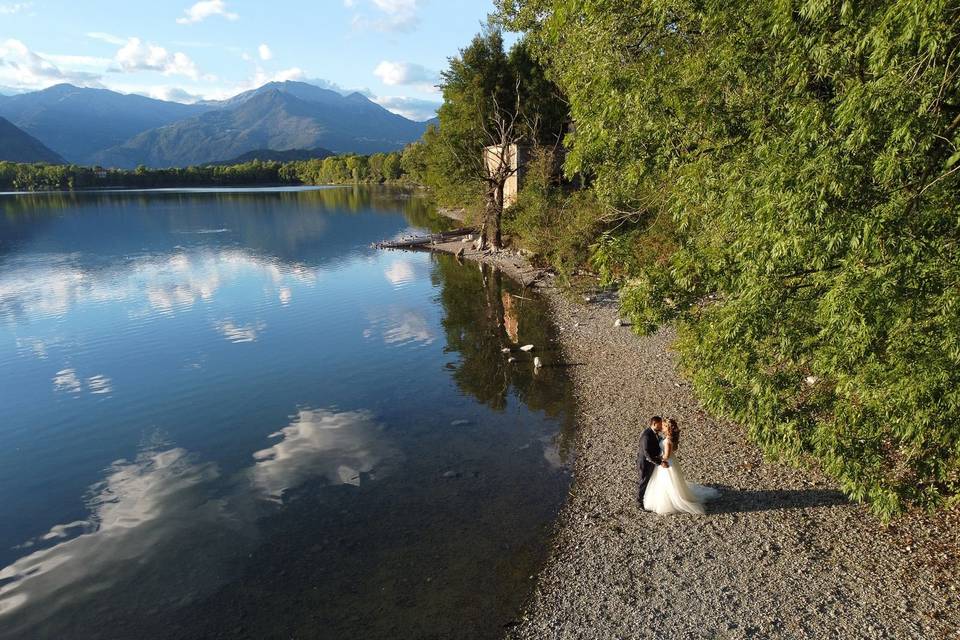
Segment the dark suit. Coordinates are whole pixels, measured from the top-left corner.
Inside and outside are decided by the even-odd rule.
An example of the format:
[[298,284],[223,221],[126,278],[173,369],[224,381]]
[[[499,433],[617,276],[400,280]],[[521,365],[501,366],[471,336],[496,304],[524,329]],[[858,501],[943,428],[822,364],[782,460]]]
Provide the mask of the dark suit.
[[652,428],[648,427],[642,433],[640,437],[640,444],[637,462],[639,479],[638,496],[639,503],[642,507],[645,492],[649,481],[656,467],[662,463],[661,451],[658,436]]

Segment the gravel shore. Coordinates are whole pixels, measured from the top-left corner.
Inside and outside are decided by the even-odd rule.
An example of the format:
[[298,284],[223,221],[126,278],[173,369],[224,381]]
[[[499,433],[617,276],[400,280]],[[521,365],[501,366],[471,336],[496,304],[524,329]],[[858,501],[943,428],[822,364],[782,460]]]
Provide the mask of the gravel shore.
[[[578,408],[579,427],[573,487],[556,529],[550,558],[538,577],[535,592],[522,618],[506,633],[511,639],[580,638],[960,638],[960,513],[955,510],[931,516],[912,515],[883,527],[863,506],[848,503],[832,481],[815,471],[798,469],[765,460],[740,426],[713,418],[702,409],[688,383],[678,374],[670,329],[639,338],[627,327],[615,327],[618,311],[615,296],[597,296],[589,302],[574,301],[548,284],[550,279],[510,253],[487,255],[467,250],[465,257],[495,263],[511,276],[538,287],[549,300],[561,332],[563,356],[572,377]],[[642,511],[637,503],[635,462],[639,435],[653,413],[677,418],[684,433],[678,460],[688,480],[717,487],[722,493],[705,516],[679,515],[664,517]],[[463,245],[450,243],[435,248],[453,253]]]

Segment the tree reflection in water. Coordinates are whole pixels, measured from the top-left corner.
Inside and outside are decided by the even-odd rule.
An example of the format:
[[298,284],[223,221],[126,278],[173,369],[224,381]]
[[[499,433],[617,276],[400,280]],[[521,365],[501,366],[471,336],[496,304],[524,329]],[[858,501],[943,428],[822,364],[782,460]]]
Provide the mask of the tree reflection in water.
[[[546,302],[497,270],[481,263],[474,268],[465,268],[448,255],[436,256],[432,279],[441,292],[440,301],[444,311],[443,326],[449,351],[459,353],[459,360],[454,366],[453,377],[460,389],[496,411],[504,411],[512,398],[552,418],[562,419],[562,426],[557,435],[557,447],[564,462],[571,449],[574,417],[573,400],[566,391],[569,385]],[[538,355],[545,365],[538,371],[534,371],[533,356]],[[534,344],[534,351],[527,353],[519,351],[519,346]],[[512,349],[509,355],[503,352],[504,348]],[[509,357],[517,358],[515,362],[508,362]]]

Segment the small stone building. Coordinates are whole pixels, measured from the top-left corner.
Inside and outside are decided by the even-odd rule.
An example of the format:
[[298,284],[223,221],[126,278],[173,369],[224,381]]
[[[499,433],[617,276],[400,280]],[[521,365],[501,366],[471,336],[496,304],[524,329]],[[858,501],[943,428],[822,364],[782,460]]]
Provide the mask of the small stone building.
[[526,167],[529,161],[530,150],[528,146],[524,145],[511,144],[506,147],[506,151],[500,152],[503,147],[499,145],[484,147],[484,163],[488,172],[494,171],[498,166],[501,160],[501,153],[503,153],[503,160],[507,161],[513,172],[504,184],[504,208],[507,208],[516,202],[518,193],[522,185]]

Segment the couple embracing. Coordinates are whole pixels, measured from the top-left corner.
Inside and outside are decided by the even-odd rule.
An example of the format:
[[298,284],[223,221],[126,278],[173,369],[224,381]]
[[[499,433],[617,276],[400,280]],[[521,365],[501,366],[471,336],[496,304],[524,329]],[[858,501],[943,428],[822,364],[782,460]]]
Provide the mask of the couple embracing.
[[676,462],[675,455],[679,445],[680,431],[677,421],[673,419],[665,420],[659,416],[655,416],[650,419],[649,425],[641,435],[638,459],[639,483],[639,502],[645,510],[663,515],[680,512],[699,514],[705,514],[704,503],[716,497],[719,493],[712,488],[686,482]]

